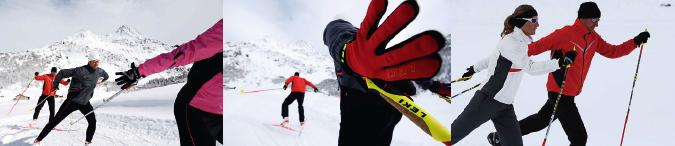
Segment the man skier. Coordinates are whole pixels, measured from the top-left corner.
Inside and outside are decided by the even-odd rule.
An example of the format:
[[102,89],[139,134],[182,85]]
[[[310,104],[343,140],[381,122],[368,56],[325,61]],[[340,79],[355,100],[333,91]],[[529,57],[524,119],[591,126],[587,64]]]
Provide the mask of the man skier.
[[437,52],[445,45],[445,39],[441,33],[431,30],[420,33],[390,48],[386,48],[388,42],[399,32],[412,22],[419,12],[417,1],[408,0],[399,5],[380,26],[380,20],[386,11],[388,0],[372,0],[360,28],[356,28],[350,23],[340,19],[328,22],[323,34],[323,41],[328,48],[335,65],[335,72],[340,88],[340,109],[341,118],[338,145],[345,146],[359,145],[378,146],[390,145],[394,128],[403,115],[384,100],[378,92],[367,89],[365,81],[362,77],[370,78],[390,93],[394,93],[402,95],[414,95],[417,91],[410,80],[424,80],[421,85],[436,93],[450,95],[449,85],[429,80],[440,71],[442,61]]
[[[33,116],[33,120],[29,125],[28,127],[33,127],[45,102],[47,102],[49,107],[49,121],[51,121],[54,116],[55,105],[55,99],[56,91],[53,89],[52,84],[55,78],[57,72],[57,68],[52,66],[50,74],[41,75],[40,76],[38,72],[35,72],[35,76],[34,79],[37,80],[41,80],[45,83],[43,83],[43,88],[42,93],[37,102],[37,104],[35,108]],[[64,85],[68,85],[70,81],[70,79],[66,80],[62,80],[58,82],[62,84]]]
[[[93,96],[95,87],[98,82],[99,78],[103,78],[101,82],[105,82],[109,76],[102,68],[99,68],[100,56],[95,52],[89,52],[87,56],[88,60],[89,60],[87,65],[82,66],[70,69],[64,69],[58,72],[53,82],[52,81],[54,91],[58,90],[58,83],[64,78],[72,77],[72,81],[73,81],[68,90],[67,99],[63,102],[55,116],[55,117],[46,124],[38,136],[34,141],[35,144],[39,144],[47,135],[54,128],[71,113],[76,110],[79,110],[82,114],[86,114],[92,111],[93,107],[89,101]],[[95,113],[91,113],[86,118],[88,125],[86,132],[85,146],[91,143],[96,127],[96,122]]]
[[[540,54],[547,51],[552,51],[552,54],[563,54],[555,52],[563,51],[561,52],[575,51],[578,55],[574,60],[569,69],[566,78],[562,70],[558,70],[549,74],[547,83],[548,99],[541,109],[536,113],[525,118],[519,121],[522,135],[524,135],[544,129],[548,126],[559,91],[559,87],[564,79],[566,83],[563,89],[563,93],[558,104],[554,119],[559,119],[562,127],[567,135],[571,146],[577,146],[586,145],[587,139],[587,133],[577,107],[574,101],[575,96],[579,95],[581,91],[593,58],[596,53],[609,58],[618,58],[627,55],[634,50],[637,46],[647,42],[650,36],[649,32],[641,32],[632,39],[626,41],[619,45],[613,45],[608,43],[594,30],[599,24],[601,13],[595,2],[585,2],[580,5],[578,12],[578,16],[573,25],[565,26],[542,38],[528,45],[528,55],[532,56]],[[487,136],[489,143],[495,145],[500,145],[500,136],[493,132]],[[552,58],[560,59],[563,55],[552,55]]]
[[283,128],[288,126],[288,106],[296,99],[298,103],[298,111],[301,130],[304,125],[305,116],[304,113],[304,109],[303,104],[305,91],[306,86],[311,86],[314,90],[314,92],[318,92],[318,88],[315,87],[314,84],[299,76],[299,72],[295,72],[293,76],[289,77],[285,82],[283,89],[286,90],[288,86],[288,84],[292,84],[292,91],[284,100],[282,104],[282,110],[281,115],[283,119],[282,123],[280,124]]

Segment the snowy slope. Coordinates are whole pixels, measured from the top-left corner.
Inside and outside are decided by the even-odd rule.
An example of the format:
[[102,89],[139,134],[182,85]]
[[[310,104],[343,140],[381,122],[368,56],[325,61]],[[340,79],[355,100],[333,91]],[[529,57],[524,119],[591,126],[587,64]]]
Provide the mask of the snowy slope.
[[[114,100],[96,111],[97,127],[93,140],[93,144],[98,145],[127,145],[131,146],[142,145],[179,145],[178,137],[178,133],[173,115],[173,104],[177,93],[183,84],[175,84],[168,86],[126,93],[122,94]],[[3,116],[0,120],[0,145],[7,146],[19,146],[30,145],[35,138],[39,133],[41,129],[33,129],[19,128],[31,120],[32,112],[28,110],[37,102],[37,98],[27,101],[19,101],[24,103],[18,105],[9,117],[5,117],[6,113],[2,112]],[[74,121],[84,115],[78,112],[74,112],[56,127],[65,131],[52,131],[43,141],[43,145],[82,145],[84,140],[87,123],[84,119],[71,126],[69,123]],[[47,106],[45,106],[38,120],[38,127],[42,127],[47,123],[48,113]],[[5,102],[0,103],[0,111],[8,111],[13,103]],[[92,100],[92,105],[98,105],[102,100]],[[109,94],[103,94],[99,92],[94,96],[109,96]],[[57,109],[63,101],[57,100]]]
[[[675,70],[667,65],[675,61],[672,56],[675,52],[669,48],[671,40],[675,39],[675,32],[672,28],[675,24],[675,8],[659,6],[672,1],[598,1],[603,16],[597,30],[608,43],[617,44],[633,37],[646,28],[651,32],[652,37],[645,47],[624,145],[675,145],[671,140],[675,119],[675,91],[670,83],[675,82],[675,78],[669,74]],[[495,47],[498,41],[504,18],[517,6],[524,3],[531,4],[538,10],[541,24],[534,38],[536,40],[558,28],[573,23],[580,1],[561,2],[555,1],[522,1],[518,2],[506,1],[452,1],[447,5],[433,5],[436,1],[420,1],[420,17],[410,26],[428,26],[427,22],[438,22],[437,15],[445,15],[447,26],[439,29],[442,33],[452,33],[453,77],[459,77],[466,68],[489,54]],[[280,121],[280,106],[289,91],[274,90],[273,91],[245,94],[240,94],[236,91],[226,91],[225,95],[224,132],[226,145],[336,145],[339,128],[339,98],[323,94],[307,93],[305,100],[305,110],[308,124],[301,136],[265,126],[265,124],[274,124]],[[596,54],[582,93],[575,99],[589,136],[588,145],[618,145],[620,138],[638,53],[638,49],[632,53],[619,59],[609,59]],[[279,87],[278,83],[272,85],[266,84],[276,76],[289,76],[295,69],[308,70],[327,69],[327,74],[310,74],[310,81],[334,78],[329,68],[310,66],[299,66],[292,62],[268,62],[266,57],[285,57],[274,53],[270,53],[271,49],[264,47],[231,47],[233,52],[249,52],[253,60],[263,60],[259,63],[251,63],[240,71],[248,72],[238,76],[236,81],[230,81],[230,85],[235,85],[244,89],[261,89]],[[520,119],[537,112],[546,100],[545,82],[546,76],[528,76],[524,77],[515,102],[516,115]],[[414,97],[417,102],[449,128],[451,123],[461,112],[473,95],[473,91],[459,97],[450,105],[425,91]],[[404,118],[396,128],[392,144],[397,146],[440,145],[428,136],[408,120]],[[278,46],[272,51],[289,53],[319,50],[319,54],[313,54],[303,57],[303,64],[320,64],[333,66],[324,46],[312,46],[303,50],[295,50]],[[495,128],[491,122],[487,122],[461,141],[457,145],[488,145],[484,137]],[[548,145],[568,145],[569,143],[558,121],[553,123]],[[453,88],[454,92],[461,91],[487,78],[484,73],[479,73],[470,81],[456,84]],[[523,137],[525,145],[540,145],[546,131],[540,131]],[[290,106],[291,124],[297,126],[297,110],[295,103]],[[536,60],[546,59],[548,52],[535,57]],[[245,44],[249,46],[259,46],[259,42],[252,41]],[[312,38],[311,44],[321,44],[320,39]],[[445,10],[441,13],[425,11],[430,9]],[[353,16],[342,16],[349,18],[362,18],[362,14]],[[264,57],[253,58],[256,54]],[[314,56],[325,56],[320,58]]]
[[283,86],[283,82],[295,72],[299,72],[300,76],[317,85],[318,88],[327,90],[326,93],[331,92],[336,95],[337,88],[333,72],[333,65],[329,55],[321,53],[304,41],[299,41],[291,43],[286,43],[280,42],[270,39],[263,39],[254,41],[238,42],[225,42],[224,49],[224,84],[231,86],[235,86],[239,89],[270,88],[279,88]]
[[[46,47],[17,52],[0,52],[0,90],[0,102],[4,101],[8,101],[21,92],[32,78],[34,72],[39,72],[43,74],[49,73],[50,68],[55,66],[60,69],[78,67],[87,64],[86,53],[92,51],[98,52],[101,57],[100,67],[107,71],[110,78],[104,88],[99,88],[99,90],[106,91],[115,91],[118,87],[113,85],[111,81],[115,78],[114,72],[128,70],[130,62],[135,62],[139,64],[146,60],[159,54],[170,51],[173,47],[160,41],[145,37],[136,30],[130,27],[123,25],[112,32],[104,35],[99,35],[87,30],[83,30],[64,39],[45,46]],[[141,87],[153,87],[158,85],[143,85],[151,81],[165,80],[174,77],[184,77],[187,73],[188,66],[172,69],[149,77],[141,82]],[[26,95],[31,96],[37,96],[41,91],[42,81],[37,82],[33,82]],[[59,94],[66,94],[63,89]]]

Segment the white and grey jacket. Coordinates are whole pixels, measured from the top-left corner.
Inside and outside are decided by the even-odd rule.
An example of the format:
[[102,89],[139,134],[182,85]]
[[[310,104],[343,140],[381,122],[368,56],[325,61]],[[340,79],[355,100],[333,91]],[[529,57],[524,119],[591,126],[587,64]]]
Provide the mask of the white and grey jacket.
[[531,75],[539,75],[551,72],[559,69],[558,63],[557,59],[548,60],[539,62],[532,61],[528,54],[528,44],[532,42],[532,39],[525,34],[520,28],[514,28],[513,32],[504,36],[500,41],[491,55],[474,64],[474,71],[479,72],[482,70],[487,69],[489,78],[487,80],[483,81],[479,92],[482,92],[492,97],[496,100],[505,104],[513,104],[524,71]]

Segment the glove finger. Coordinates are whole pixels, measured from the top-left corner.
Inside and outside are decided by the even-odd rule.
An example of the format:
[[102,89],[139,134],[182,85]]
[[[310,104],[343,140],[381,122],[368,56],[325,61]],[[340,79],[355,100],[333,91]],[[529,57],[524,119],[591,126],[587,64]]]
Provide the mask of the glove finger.
[[416,1],[408,0],[400,4],[384,21],[375,31],[369,39],[369,41],[373,41],[373,43],[379,44],[378,49],[384,49],[386,44],[397,34],[415,19],[419,12],[419,7]]
[[445,43],[445,39],[440,32],[436,31],[430,30],[418,34],[388,49],[383,52],[376,52],[379,56],[376,57],[375,60],[379,64],[385,67],[398,65],[398,64],[431,55],[432,54],[436,54],[443,47]]
[[388,4],[387,0],[372,0],[370,3],[367,11],[363,21],[362,22],[360,28],[358,32],[359,37],[369,38],[376,29],[378,25],[380,20],[386,11],[387,6]]
[[122,76],[117,78],[116,77],[115,82],[119,82],[125,80],[125,78],[126,77]]
[[385,68],[377,73],[376,73],[374,78],[379,79],[386,81],[411,80],[427,79],[432,77],[437,74],[440,69],[442,61],[439,55],[435,54],[429,56],[415,60],[403,63],[399,65],[394,66]]

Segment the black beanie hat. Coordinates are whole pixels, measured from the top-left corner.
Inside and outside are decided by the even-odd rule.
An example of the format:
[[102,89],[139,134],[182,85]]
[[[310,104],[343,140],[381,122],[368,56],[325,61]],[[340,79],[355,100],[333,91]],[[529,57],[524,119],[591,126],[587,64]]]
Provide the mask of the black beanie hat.
[[57,68],[56,67],[52,67],[51,70],[51,72],[57,72]]
[[586,19],[591,18],[600,18],[601,14],[601,13],[596,3],[592,2],[585,2],[581,4],[578,11],[578,18]]
[[299,76],[299,72],[295,72],[294,75],[295,76]]

